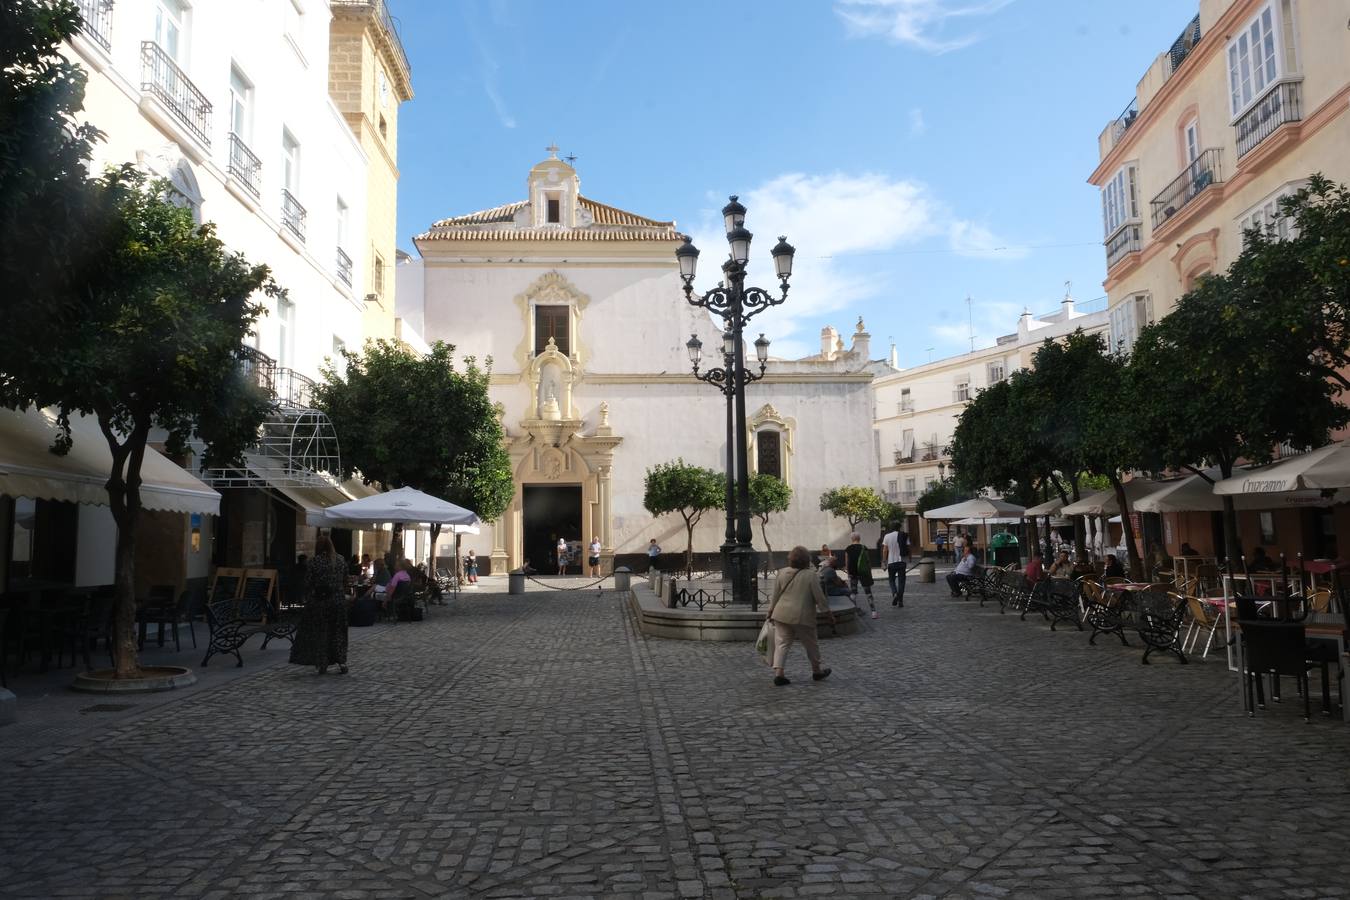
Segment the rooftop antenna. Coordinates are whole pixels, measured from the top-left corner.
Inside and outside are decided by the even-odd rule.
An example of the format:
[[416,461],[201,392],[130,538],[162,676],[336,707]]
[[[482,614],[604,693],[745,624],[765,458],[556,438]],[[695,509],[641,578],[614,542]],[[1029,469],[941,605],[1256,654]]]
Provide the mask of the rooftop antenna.
[[928,356],[928,362],[931,363],[932,361],[932,355],[933,347],[926,348]]
[[966,299],[968,314],[968,332],[971,352],[974,352],[975,337],[973,325],[972,298],[968,295]]

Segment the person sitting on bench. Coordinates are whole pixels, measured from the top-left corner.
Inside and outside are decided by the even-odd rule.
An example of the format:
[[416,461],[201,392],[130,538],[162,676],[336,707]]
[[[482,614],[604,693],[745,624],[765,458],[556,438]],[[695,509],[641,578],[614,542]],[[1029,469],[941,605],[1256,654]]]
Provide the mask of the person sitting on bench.
[[972,542],[967,541],[964,550],[964,555],[954,570],[946,576],[952,597],[961,597],[962,584],[967,580],[976,577],[977,564],[975,550]]

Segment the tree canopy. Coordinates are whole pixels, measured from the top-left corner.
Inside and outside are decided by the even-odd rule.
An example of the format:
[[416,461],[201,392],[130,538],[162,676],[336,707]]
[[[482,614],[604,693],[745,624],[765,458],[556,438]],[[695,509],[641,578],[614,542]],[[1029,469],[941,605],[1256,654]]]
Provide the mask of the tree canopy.
[[725,475],[713,470],[688,464],[681,458],[674,461],[661,463],[646,471],[643,503],[648,512],[657,517],[670,513],[678,513],[685,523],[687,535],[685,558],[685,573],[692,578],[692,541],[693,531],[704,512],[725,507]]
[[772,548],[767,538],[767,525],[771,515],[786,511],[790,506],[793,490],[783,481],[775,476],[765,473],[757,473],[750,478],[748,487],[751,514],[759,519],[761,524],[761,536],[771,556]]
[[882,521],[890,509],[885,500],[874,488],[849,485],[831,489],[821,494],[819,505],[820,509],[833,515],[847,520],[851,531],[856,529],[859,523],[866,521]]
[[[515,492],[510,457],[503,444],[503,431],[489,395],[490,361],[481,369],[473,357],[465,357],[463,371],[456,370],[453,345],[437,341],[425,357],[395,341],[371,340],[361,353],[343,352],[342,365],[329,364],[316,391],[316,403],[331,419],[342,449],[343,477],[356,474],[390,488],[412,487],[470,509],[487,521],[495,521],[508,507]],[[433,565],[439,527],[433,526]]]

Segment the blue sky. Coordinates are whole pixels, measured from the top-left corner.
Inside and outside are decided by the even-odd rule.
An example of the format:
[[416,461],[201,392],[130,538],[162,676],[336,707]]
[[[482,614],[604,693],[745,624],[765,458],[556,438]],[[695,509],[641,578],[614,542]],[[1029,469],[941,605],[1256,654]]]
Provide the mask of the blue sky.
[[415,99],[400,112],[399,242],[405,250],[433,220],[524,198],[526,173],[552,141],[575,156],[584,195],[681,226],[704,249],[701,286],[711,285],[725,248],[718,211],[730,192],[741,195],[754,234],[751,284],[774,282],[768,250],[782,232],[799,250],[789,304],[757,319],[780,356],[817,352],[819,328],[831,323],[847,334],[862,314],[879,357],[893,338],[904,367],[969,349],[966,296],[978,346],[1012,330],[1020,310],[1053,311],[1070,280],[1080,302],[1101,297],[1104,274],[1099,193],[1084,181],[1097,163],[1097,134],[1132,99],[1135,82],[1196,13],[1194,0],[777,0],[773,2],[586,0],[391,0],[413,68]]

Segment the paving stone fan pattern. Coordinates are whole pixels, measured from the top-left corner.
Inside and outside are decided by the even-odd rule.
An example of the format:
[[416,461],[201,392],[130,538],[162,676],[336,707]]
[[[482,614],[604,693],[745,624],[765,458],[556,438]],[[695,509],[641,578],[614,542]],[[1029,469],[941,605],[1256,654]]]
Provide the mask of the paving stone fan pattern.
[[646,640],[614,591],[477,596],[354,643],[347,677],[274,664],[101,729],[54,733],[44,747],[0,754],[0,896],[9,897],[674,898],[865,897],[1333,897],[1350,895],[1350,729],[1336,721],[1303,722],[1289,682],[1285,703],[1248,721],[1238,706],[1236,679],[1221,663],[1139,665],[1139,650],[1087,645],[1086,636],[950,600],[925,586],[856,637],[821,642],[832,678],[814,684],[799,647],[790,661],[791,686],[776,688],[749,645]]

